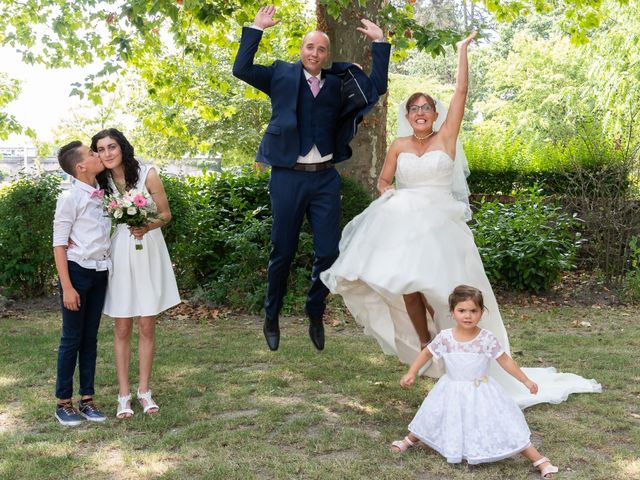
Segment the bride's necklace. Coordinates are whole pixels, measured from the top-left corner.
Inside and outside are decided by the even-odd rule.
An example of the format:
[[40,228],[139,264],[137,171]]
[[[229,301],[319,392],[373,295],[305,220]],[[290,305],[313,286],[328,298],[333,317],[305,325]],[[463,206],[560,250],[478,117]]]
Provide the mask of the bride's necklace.
[[415,133],[413,133],[413,136],[420,141],[421,141],[425,140],[433,135],[434,135],[435,131],[432,130],[428,135],[424,136],[420,136]]

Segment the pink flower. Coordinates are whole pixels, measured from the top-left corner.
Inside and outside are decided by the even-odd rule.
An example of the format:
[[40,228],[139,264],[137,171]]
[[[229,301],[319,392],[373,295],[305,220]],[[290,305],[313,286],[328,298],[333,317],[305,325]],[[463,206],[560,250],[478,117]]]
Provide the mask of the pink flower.
[[115,200],[111,200],[108,205],[108,209],[111,210],[117,208],[118,204],[119,203]]
[[133,202],[136,206],[141,207],[143,207],[147,205],[147,201],[143,194],[138,194],[133,198]]

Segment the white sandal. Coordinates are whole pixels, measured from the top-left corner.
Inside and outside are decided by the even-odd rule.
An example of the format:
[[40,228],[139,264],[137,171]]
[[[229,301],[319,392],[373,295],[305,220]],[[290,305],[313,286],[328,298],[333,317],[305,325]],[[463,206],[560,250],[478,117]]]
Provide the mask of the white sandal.
[[[144,414],[149,413],[153,414],[159,412],[159,406],[156,404],[151,395],[152,393],[150,389],[146,393],[141,393],[138,389],[137,393],[137,397],[143,409]],[[153,409],[155,411],[148,412]]]
[[415,441],[414,443],[408,436],[405,436],[403,440],[397,440],[391,443],[392,447],[396,447],[398,450],[397,452],[392,449],[393,454],[394,453],[402,453],[404,452],[415,445]]
[[129,407],[128,408],[127,403],[131,401],[131,395],[129,392],[127,395],[123,396],[118,395],[118,404],[117,409],[116,418],[121,419],[125,419],[130,417],[134,415],[134,411]]
[[536,461],[532,465],[536,468],[545,463],[550,463],[546,467],[539,469],[542,478],[547,479],[551,478],[551,475],[559,472],[558,467],[552,465],[547,457],[543,457]]

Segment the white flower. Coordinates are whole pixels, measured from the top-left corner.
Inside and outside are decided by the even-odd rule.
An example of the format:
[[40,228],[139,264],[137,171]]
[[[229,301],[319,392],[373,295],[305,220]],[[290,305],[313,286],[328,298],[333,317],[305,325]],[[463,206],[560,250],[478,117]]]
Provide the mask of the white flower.
[[143,217],[146,217],[148,214],[146,210],[142,209],[141,208],[140,212]]
[[134,206],[129,206],[126,211],[128,215],[132,216],[136,214],[137,212],[137,208]]
[[123,212],[122,209],[119,208],[115,210],[114,209],[113,216],[116,220],[117,219],[121,218],[123,216]]

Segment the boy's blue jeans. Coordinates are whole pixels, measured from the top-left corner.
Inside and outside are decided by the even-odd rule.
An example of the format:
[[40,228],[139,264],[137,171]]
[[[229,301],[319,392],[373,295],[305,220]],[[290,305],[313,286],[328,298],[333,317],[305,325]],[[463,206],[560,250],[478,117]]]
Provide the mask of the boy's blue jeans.
[[77,360],[79,368],[80,395],[93,395],[97,352],[97,336],[105,298],[108,279],[108,271],[98,271],[84,268],[74,262],[68,261],[68,267],[72,284],[80,296],[80,308],[77,312],[64,308],[62,288],[59,283],[62,316],[62,332],[58,353],[56,387],[56,398],[61,399],[68,399],[73,397],[73,377]]

